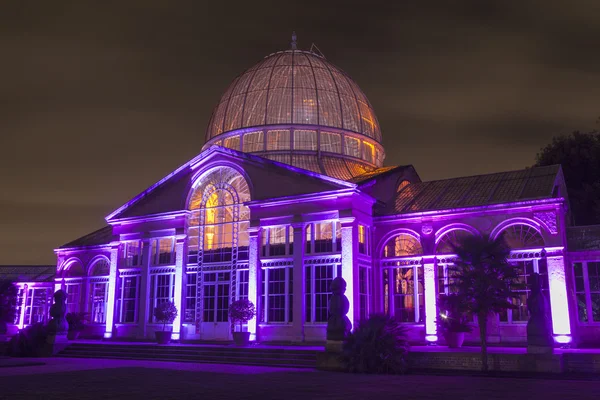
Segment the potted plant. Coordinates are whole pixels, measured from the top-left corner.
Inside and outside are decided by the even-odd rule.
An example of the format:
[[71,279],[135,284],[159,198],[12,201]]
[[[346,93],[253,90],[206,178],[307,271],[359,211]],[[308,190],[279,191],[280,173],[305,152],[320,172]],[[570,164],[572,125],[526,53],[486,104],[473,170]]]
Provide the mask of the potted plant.
[[464,300],[459,294],[441,294],[438,298],[438,305],[439,313],[436,322],[438,330],[438,334],[442,334],[449,348],[460,348],[464,341],[464,334],[472,331],[472,327],[467,318],[467,311]]
[[75,340],[79,337],[80,333],[84,330],[85,326],[84,322],[86,318],[87,313],[80,312],[76,313],[67,313],[65,317],[68,324],[67,339],[70,340]]
[[156,319],[159,323],[163,323],[163,327],[162,331],[156,331],[155,334],[158,344],[166,344],[170,343],[172,331],[165,331],[166,324],[172,324],[178,314],[177,307],[171,302],[163,302],[156,307],[154,311],[154,315]]
[[248,345],[249,342],[250,332],[242,332],[242,325],[255,317],[255,307],[253,303],[246,299],[242,299],[232,302],[229,308],[229,315],[230,319],[233,324],[239,323],[239,331],[232,333],[235,344],[239,346],[243,346]]

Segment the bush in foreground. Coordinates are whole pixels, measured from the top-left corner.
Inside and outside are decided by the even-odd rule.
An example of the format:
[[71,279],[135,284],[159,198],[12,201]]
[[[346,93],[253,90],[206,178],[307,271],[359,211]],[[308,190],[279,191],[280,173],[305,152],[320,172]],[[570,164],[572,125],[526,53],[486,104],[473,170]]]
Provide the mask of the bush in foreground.
[[343,358],[349,372],[367,373],[400,374],[405,372],[407,368],[406,358],[409,350],[406,334],[406,329],[393,318],[385,315],[375,314],[360,322],[354,331],[345,339],[343,350]]

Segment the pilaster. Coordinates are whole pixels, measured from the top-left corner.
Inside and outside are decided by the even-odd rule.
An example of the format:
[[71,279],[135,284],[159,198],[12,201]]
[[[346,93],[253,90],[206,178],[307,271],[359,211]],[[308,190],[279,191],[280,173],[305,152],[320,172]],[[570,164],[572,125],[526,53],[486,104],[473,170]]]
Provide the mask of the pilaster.
[[142,239],[142,259],[140,275],[140,285],[138,319],[138,338],[145,338],[147,335],[147,326],[149,315],[149,306],[150,280],[151,252],[150,239]]
[[294,341],[304,342],[305,338],[304,329],[306,315],[305,292],[306,294],[305,286],[306,282],[305,275],[305,270],[303,262],[305,246],[305,228],[303,223],[292,224],[293,234],[293,321],[292,325],[293,331]]
[[108,301],[106,307],[106,321],[104,338],[112,338],[113,334],[115,305],[116,285],[120,242],[112,242],[110,252],[110,264],[108,288]]
[[172,340],[179,340],[181,335],[181,321],[183,289],[183,277],[185,270],[183,263],[184,257],[184,247],[186,235],[179,235],[176,237],[175,248],[175,254],[176,258],[175,271],[174,294],[174,303],[178,311],[177,316],[173,322],[172,329]]
[[346,296],[349,301],[349,310],[347,315],[352,325],[353,330],[356,324],[360,317],[360,306],[358,288],[359,290],[359,284],[358,280],[359,276],[357,269],[358,239],[358,231],[356,221],[354,217],[340,219],[341,226],[342,246],[342,276],[346,283]]
[[247,323],[248,331],[250,334],[250,340],[258,340],[258,327],[257,321],[260,320],[261,306],[259,301],[262,289],[261,284],[261,272],[259,256],[259,239],[260,227],[248,227],[249,243],[249,262],[248,285],[248,300],[252,302],[255,305],[256,313],[255,317]]
[[570,318],[568,304],[566,281],[566,274],[564,258],[562,254],[558,255],[547,256],[547,264],[549,283],[549,291],[552,319],[553,333],[557,342],[562,343],[569,342],[571,338]]

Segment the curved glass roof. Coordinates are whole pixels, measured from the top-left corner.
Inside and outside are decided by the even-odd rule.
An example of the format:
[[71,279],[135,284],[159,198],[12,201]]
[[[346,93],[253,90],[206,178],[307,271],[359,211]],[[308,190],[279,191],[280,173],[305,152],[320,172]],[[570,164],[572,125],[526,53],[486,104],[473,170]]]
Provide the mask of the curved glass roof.
[[243,128],[270,125],[313,125],[323,127],[332,127],[361,134],[381,143],[381,131],[375,114],[367,98],[355,82],[343,71],[315,53],[297,50],[288,50],[269,55],[260,62],[240,75],[230,84],[213,112],[206,134],[206,142],[224,133]]

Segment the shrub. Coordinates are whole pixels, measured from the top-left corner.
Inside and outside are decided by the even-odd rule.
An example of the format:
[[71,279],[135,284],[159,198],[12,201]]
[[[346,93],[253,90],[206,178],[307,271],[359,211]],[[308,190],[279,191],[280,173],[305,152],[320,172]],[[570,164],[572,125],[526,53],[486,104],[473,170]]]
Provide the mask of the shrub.
[[156,319],[159,323],[163,323],[163,331],[164,331],[167,323],[170,324],[174,321],[178,314],[177,308],[173,302],[163,302],[156,307],[154,311],[154,315]]
[[87,313],[79,312],[81,313],[70,313],[66,314],[65,318],[68,324],[68,330],[72,332],[74,331],[79,332],[83,331],[85,327],[84,321],[85,321]]
[[405,372],[407,367],[406,358],[409,348],[406,337],[406,329],[392,317],[380,314],[375,314],[360,322],[354,331],[346,339],[343,346],[343,353],[342,357],[346,364],[349,372],[372,373],[401,374]]
[[18,334],[12,337],[8,344],[6,351],[6,355],[14,357],[40,357],[45,355],[45,351],[47,346],[48,330],[42,323],[38,323],[21,330]]
[[242,324],[247,322],[252,319],[255,315],[255,308],[254,304],[250,301],[246,299],[241,299],[231,303],[228,312],[232,323],[239,323],[240,329],[240,333],[242,329]]
[[439,313],[436,322],[438,330],[438,333],[444,335],[449,332],[472,332],[472,327],[467,318],[467,310],[464,299],[459,294],[450,294],[448,295],[442,294],[438,296],[438,305]]

